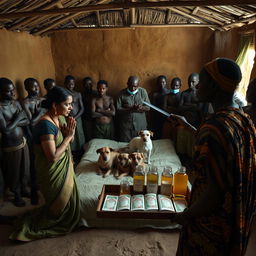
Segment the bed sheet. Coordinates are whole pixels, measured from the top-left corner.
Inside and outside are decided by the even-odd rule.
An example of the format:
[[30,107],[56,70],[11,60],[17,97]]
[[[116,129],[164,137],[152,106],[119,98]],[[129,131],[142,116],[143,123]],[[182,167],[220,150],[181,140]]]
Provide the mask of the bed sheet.
[[[80,162],[75,170],[77,183],[80,194],[81,202],[81,225],[88,227],[113,228],[138,228],[147,227],[165,229],[172,229],[177,227],[177,225],[171,223],[167,220],[153,220],[119,219],[105,219],[96,217],[96,210],[98,202],[98,197],[100,194],[104,184],[120,184],[120,180],[116,179],[113,175],[104,178],[96,174],[97,168],[96,164],[98,157],[96,150],[101,147],[108,146],[117,149],[127,146],[127,143],[110,140],[100,139],[93,139],[85,145],[85,152]],[[171,166],[175,172],[181,165],[179,158],[176,153],[172,141],[168,139],[163,139],[159,140],[153,140],[153,148],[151,158],[151,164],[157,166],[160,175],[165,165],[166,166]],[[132,177],[126,177],[124,178],[128,179],[132,183]]]

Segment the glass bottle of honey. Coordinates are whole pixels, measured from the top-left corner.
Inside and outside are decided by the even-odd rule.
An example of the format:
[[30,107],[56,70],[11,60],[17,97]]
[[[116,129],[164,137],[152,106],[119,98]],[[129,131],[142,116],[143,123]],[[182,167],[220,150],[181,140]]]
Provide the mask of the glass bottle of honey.
[[186,196],[187,192],[188,180],[188,175],[186,173],[186,168],[183,166],[178,169],[178,171],[174,174],[173,181],[173,192],[174,196]]
[[169,196],[172,194],[172,188],[173,178],[172,167],[168,166],[165,166],[161,178],[161,194]]
[[150,166],[149,170],[147,174],[147,193],[153,193],[157,194],[158,188],[158,171],[156,166]]
[[138,165],[135,170],[133,176],[133,190],[134,194],[138,194],[143,193],[145,179],[145,175],[144,166],[140,165]]

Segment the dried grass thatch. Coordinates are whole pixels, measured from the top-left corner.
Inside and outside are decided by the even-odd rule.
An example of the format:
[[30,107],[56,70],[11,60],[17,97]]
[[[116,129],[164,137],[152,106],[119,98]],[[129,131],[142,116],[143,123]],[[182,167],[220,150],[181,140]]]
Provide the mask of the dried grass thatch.
[[116,1],[104,0],[99,1],[83,0],[20,0],[16,1],[12,0],[0,0],[0,28],[4,28],[15,31],[26,31],[35,35],[48,35],[54,32],[63,30],[82,29],[80,28],[92,29],[123,28],[141,26],[203,26],[222,31],[229,30],[235,27],[249,24],[256,21],[256,5],[253,0],[242,1],[236,0],[227,0],[223,1],[217,0],[207,0],[187,1],[189,0],[157,1],[153,0],[147,1],[134,0],[128,1],[120,0]]

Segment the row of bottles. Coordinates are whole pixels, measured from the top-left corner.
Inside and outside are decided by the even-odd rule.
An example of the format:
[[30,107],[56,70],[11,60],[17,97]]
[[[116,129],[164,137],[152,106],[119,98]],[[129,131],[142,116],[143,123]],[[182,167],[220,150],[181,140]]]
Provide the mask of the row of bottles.
[[[162,174],[161,179],[161,189],[160,193],[165,195],[169,195],[173,194],[177,196],[186,196],[187,190],[188,181],[188,177],[186,173],[186,168],[182,166],[173,174],[171,167],[165,167]],[[147,193],[157,193],[158,189],[158,174],[157,167],[153,166],[150,166],[146,176]],[[143,188],[145,181],[145,173],[144,166],[138,166],[135,171],[133,177],[133,187],[134,193],[143,193]]]

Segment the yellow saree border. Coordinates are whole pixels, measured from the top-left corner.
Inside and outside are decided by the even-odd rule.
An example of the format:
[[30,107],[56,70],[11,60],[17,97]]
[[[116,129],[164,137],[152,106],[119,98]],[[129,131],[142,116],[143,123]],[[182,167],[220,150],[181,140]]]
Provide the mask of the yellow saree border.
[[70,199],[73,189],[74,185],[74,181],[73,164],[71,159],[70,152],[68,152],[69,156],[69,165],[65,181],[64,182],[63,186],[58,196],[52,203],[49,209],[50,213],[56,216],[60,215],[66,206]]

